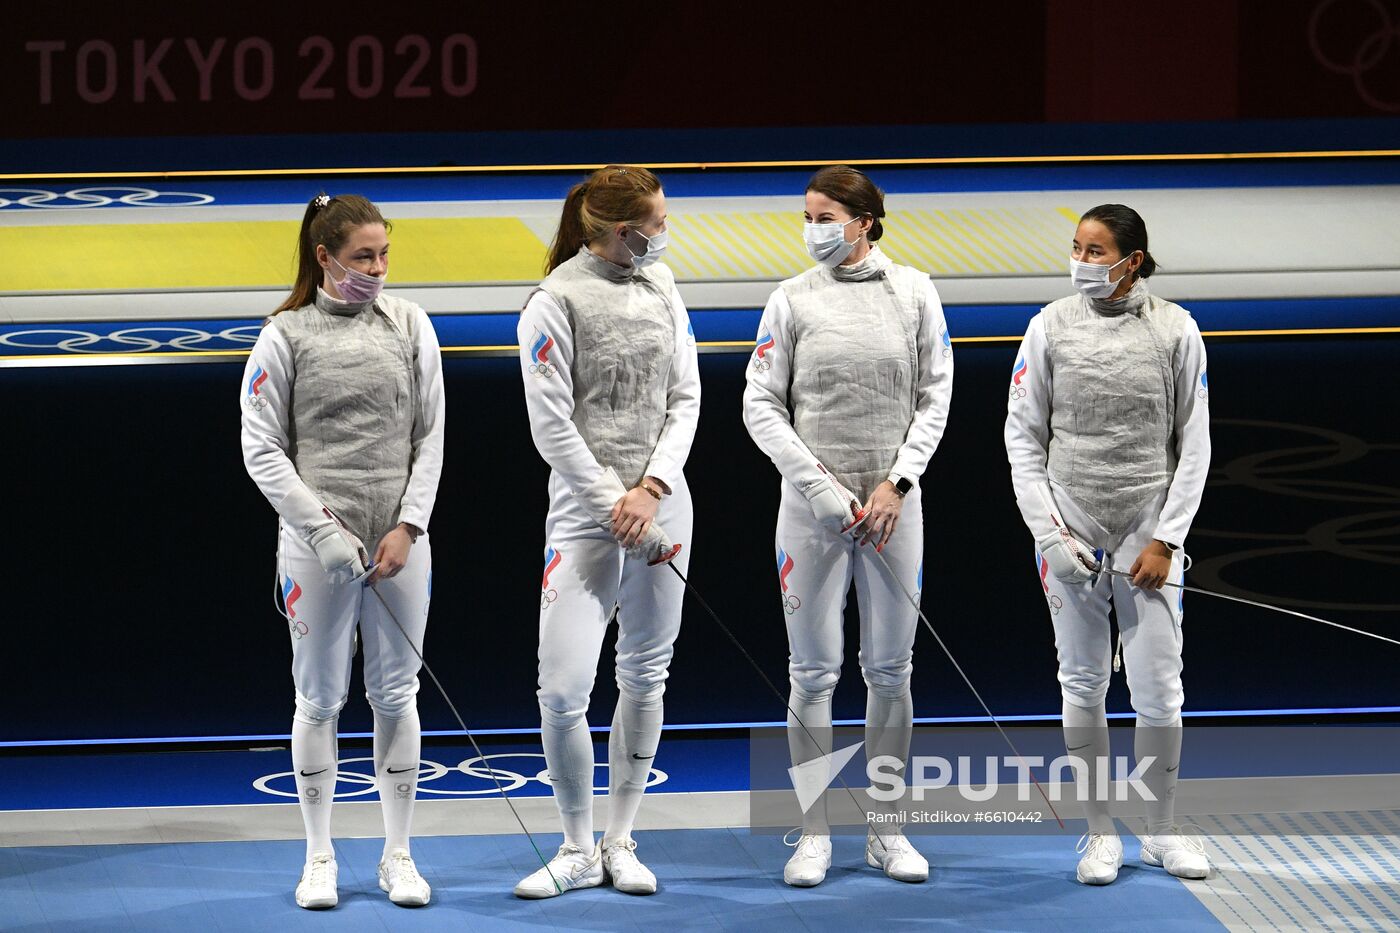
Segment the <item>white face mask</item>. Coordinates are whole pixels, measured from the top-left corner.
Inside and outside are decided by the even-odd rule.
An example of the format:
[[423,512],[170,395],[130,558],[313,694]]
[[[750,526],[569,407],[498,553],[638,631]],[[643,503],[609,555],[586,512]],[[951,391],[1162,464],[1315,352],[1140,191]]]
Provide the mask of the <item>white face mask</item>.
[[669,240],[669,230],[664,230],[657,234],[649,237],[634,228],[629,233],[634,233],[645,240],[647,244],[643,253],[638,254],[633,251],[631,245],[624,240],[628,249],[632,254],[634,268],[640,269],[645,268],[655,263],[661,258],[668,246]]
[[829,268],[840,265],[849,255],[858,241],[849,241],[845,239],[844,228],[861,218],[857,217],[845,223],[805,223],[804,228],[804,239],[809,253],[815,261]]
[[1109,276],[1110,271],[1130,259],[1133,254],[1129,254],[1111,265],[1070,260],[1070,272],[1073,285],[1088,298],[1108,298],[1117,288],[1122,279],[1110,281]]

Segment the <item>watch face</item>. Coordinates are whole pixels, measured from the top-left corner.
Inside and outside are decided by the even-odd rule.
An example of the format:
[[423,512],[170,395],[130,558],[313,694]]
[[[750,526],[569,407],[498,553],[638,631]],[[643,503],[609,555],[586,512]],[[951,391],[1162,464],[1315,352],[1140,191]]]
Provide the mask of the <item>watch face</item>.
[[896,482],[895,486],[898,492],[905,495],[912,487],[912,482],[907,478],[902,477]]

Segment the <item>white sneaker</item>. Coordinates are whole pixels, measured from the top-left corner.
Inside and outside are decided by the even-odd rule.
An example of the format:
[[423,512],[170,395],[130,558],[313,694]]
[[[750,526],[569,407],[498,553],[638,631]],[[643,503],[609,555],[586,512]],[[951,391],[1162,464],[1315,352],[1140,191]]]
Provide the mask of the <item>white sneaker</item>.
[[878,834],[871,829],[867,836],[866,861],[871,867],[882,869],[887,876],[898,881],[914,883],[926,881],[929,873],[928,862],[912,845],[902,833]]
[[1096,833],[1086,832],[1080,839],[1076,847],[1076,852],[1082,855],[1077,868],[1077,879],[1080,883],[1088,885],[1106,885],[1115,881],[1123,861],[1123,849],[1122,842],[1116,834]]
[[397,848],[381,859],[378,868],[379,887],[388,894],[390,901],[396,905],[410,907],[424,906],[429,902],[431,891],[429,884],[420,875],[412,858],[406,849]]
[[318,852],[312,855],[305,864],[304,871],[295,892],[297,906],[307,909],[325,909],[335,907],[339,901],[336,886],[338,871],[336,862],[332,854]]
[[575,844],[565,843],[550,862],[522,880],[515,886],[514,893],[517,897],[535,899],[553,897],[571,890],[602,885],[605,877],[600,850],[596,845],[590,853]]
[[819,885],[824,879],[831,863],[832,848],[829,835],[803,833],[794,845],[795,851],[786,864],[784,870],[784,881],[790,886],[807,887]]
[[1163,867],[1174,876],[1187,879],[1203,879],[1209,877],[1211,865],[1200,836],[1199,832],[1185,833],[1180,826],[1172,828],[1171,832],[1142,838],[1141,858],[1148,865]]
[[605,841],[602,847],[602,863],[605,875],[611,879],[614,888],[625,893],[640,895],[649,895],[655,893],[657,886],[654,874],[635,857],[636,842],[630,838],[623,838],[612,842]]

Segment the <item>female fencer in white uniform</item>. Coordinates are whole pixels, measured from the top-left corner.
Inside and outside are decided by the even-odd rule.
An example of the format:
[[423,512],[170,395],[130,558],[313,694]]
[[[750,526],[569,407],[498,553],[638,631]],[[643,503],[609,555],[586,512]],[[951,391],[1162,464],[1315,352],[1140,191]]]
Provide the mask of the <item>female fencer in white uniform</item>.
[[299,232],[297,277],[292,293],[266,322],[251,353],[241,385],[242,445],[246,470],[279,514],[278,582],[291,636],[295,698],[291,748],[298,797],[307,835],[307,859],[295,899],[304,909],[335,906],[337,871],[329,821],[337,773],[337,720],[346,700],[357,627],[364,654],[364,681],[374,720],[373,764],[385,825],[385,844],[378,870],[379,886],[400,906],[427,904],[431,892],[410,856],[410,826],[416,792],[421,735],[416,705],[420,661],[369,585],[375,588],[421,650],[431,587],[431,551],[426,531],[438,487],[443,448],[444,402],[439,345],[427,315],[415,304],[380,293],[388,269],[389,227],[374,204],[357,195],[322,196],[309,203]]
[[[1047,305],[1031,320],[1012,372],[1005,439],[1018,506],[1036,542],[1037,574],[1053,616],[1067,749],[1085,763],[1087,832],[1081,841],[1077,880],[1090,885],[1115,881],[1124,854],[1095,763],[1109,755],[1105,702],[1112,651],[1109,612],[1116,611],[1132,704],[1137,714],[1135,743],[1138,762],[1153,761],[1141,776],[1155,800],[1147,803],[1142,860],[1183,878],[1206,878],[1210,864],[1198,840],[1173,826],[1173,804],[1181,744],[1182,601],[1180,592],[1161,588],[1166,581],[1180,583],[1185,569],[1182,548],[1202,495],[1210,459],[1205,348],[1198,327],[1185,310],[1148,292],[1147,280],[1155,268],[1143,219],[1130,207],[1107,203],[1083,214],[1072,245],[1071,276],[1078,293]],[[1132,578],[1094,571],[1101,559],[1103,568],[1129,572]]]
[[[843,611],[853,579],[861,607],[860,663],[867,687],[866,754],[908,759],[913,714],[909,683],[917,614],[906,593],[922,589],[923,520],[918,482],[940,440],[948,415],[953,373],[952,348],[938,295],[927,274],[893,263],[875,243],[882,236],[883,194],[863,173],[844,165],[820,169],[810,180],[805,197],[805,239],[816,266],[782,284],[772,294],[762,316],[744,396],[744,421],[755,443],[771,458],[783,478],[776,536],[777,573],[790,646],[789,742],[794,765],[830,752],[832,694],[839,677],[843,653]],[[806,811],[802,833],[783,874],[788,884],[811,887],[822,882],[831,862],[830,830],[822,802]],[[867,841],[867,863],[902,881],[924,881],[929,867],[894,822],[871,826]],[[892,580],[881,554],[901,580]]]
[[[696,352],[687,314],[668,267],[657,263],[669,239],[665,198],[658,178],[646,169],[611,164],[570,189],[547,263],[548,275],[527,301],[518,328],[522,375],[533,440],[551,469],[540,602],[539,699],[545,757],[564,831],[564,843],[549,864],[517,883],[516,895],[536,899],[609,881],[618,889],[635,895],[655,892],[656,878],[637,858],[631,832],[660,739],[665,681],[681,619],[683,583],[664,563],[673,559],[683,572],[688,562],[693,509],[683,470],[696,429],[700,391]],[[593,835],[593,750],[586,717],[604,635],[615,608],[618,631],[615,675],[619,693],[608,748],[609,817],[599,846]]]

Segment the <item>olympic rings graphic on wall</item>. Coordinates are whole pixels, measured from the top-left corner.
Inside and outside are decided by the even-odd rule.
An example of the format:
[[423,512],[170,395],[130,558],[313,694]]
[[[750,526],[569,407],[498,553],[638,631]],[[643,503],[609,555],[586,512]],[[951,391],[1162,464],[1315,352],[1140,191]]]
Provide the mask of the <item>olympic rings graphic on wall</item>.
[[[90,186],[61,192],[34,188],[0,188],[0,209],[13,207],[58,210],[90,209],[121,205],[136,207],[173,207],[202,206],[215,202],[214,196],[200,193],[177,191],[163,191],[142,187],[114,186]],[[166,199],[182,199],[173,202]]]
[[[149,326],[122,328],[106,334],[73,329],[41,328],[0,333],[0,345],[29,350],[56,350],[73,353],[144,352],[162,350],[199,350],[204,343],[220,340],[248,346],[255,344],[261,325],[239,325],[215,332],[183,327]],[[117,344],[118,350],[100,347],[105,341]],[[172,337],[158,336],[171,334],[177,335]]]
[[[508,793],[518,790],[533,782],[551,787],[547,767],[532,773],[528,765],[519,771],[504,769],[493,761],[499,759],[537,759],[543,765],[544,754],[531,752],[508,752],[466,758],[453,767],[429,760],[419,761],[418,788],[419,794],[458,797],[494,796],[499,794],[495,781],[499,781],[501,789]],[[373,757],[356,757],[338,761],[334,799],[345,799],[365,796],[375,793],[376,782],[373,774],[344,767],[359,763],[369,763],[373,769]],[[252,782],[254,789],[272,796],[296,799],[295,771],[285,771],[261,776]],[[456,775],[482,782],[482,787],[459,788],[424,786],[449,778]],[[669,775],[653,767],[648,774],[645,786],[649,788],[667,782]],[[594,787],[595,791],[607,792],[608,788],[606,781],[601,787]],[[606,761],[595,764],[595,769],[607,769]],[[340,790],[341,785],[350,785],[350,790]]]
[[[1375,109],[1400,114],[1400,100],[1384,100],[1377,96],[1367,83],[1367,75],[1381,67],[1382,61],[1394,51],[1400,52],[1400,30],[1387,7],[1379,0],[1321,0],[1314,9],[1308,22],[1308,41],[1314,60],[1323,67],[1335,73],[1352,77],[1358,97]],[[1368,7],[1376,18],[1375,28],[1358,43],[1349,62],[1336,60],[1321,46],[1320,25],[1325,14],[1340,3],[1346,3],[1349,9],[1358,11],[1357,4],[1363,9]]]

